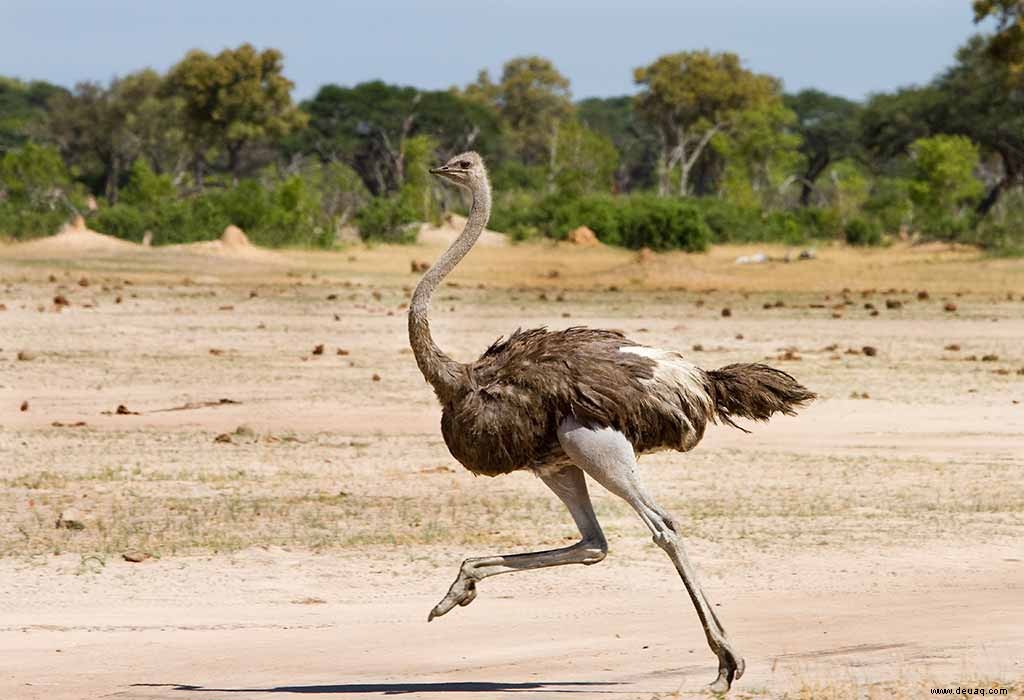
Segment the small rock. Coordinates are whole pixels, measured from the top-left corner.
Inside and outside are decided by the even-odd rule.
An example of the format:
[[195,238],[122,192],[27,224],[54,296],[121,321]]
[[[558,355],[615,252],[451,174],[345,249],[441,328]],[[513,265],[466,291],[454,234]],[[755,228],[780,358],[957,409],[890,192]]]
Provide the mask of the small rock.
[[961,347],[959,344],[953,344],[945,345],[944,350],[954,352],[960,351]]
[[994,362],[999,360],[998,355],[992,354],[986,354],[981,357],[981,362]]
[[80,513],[76,510],[72,509],[68,509],[60,513],[56,522],[55,527],[59,529],[65,529],[79,531],[85,529],[86,525]]
[[65,296],[61,294],[57,294],[53,299],[54,305],[60,307],[65,306],[69,306],[70,304],[69,300]]
[[430,265],[428,262],[422,261],[412,260],[410,264],[410,268],[412,273],[423,273],[430,269]]
[[130,550],[123,553],[122,557],[125,561],[133,563],[139,563],[151,558],[152,555],[148,553],[136,550]]
[[925,300],[929,299],[929,294],[926,290],[922,290],[917,293],[917,299],[920,300]]
[[23,412],[27,412],[29,409],[29,402],[26,400],[21,403],[20,407],[20,411]]
[[721,316],[724,317],[730,317],[732,316],[732,312],[730,308],[726,307],[721,310]]
[[695,352],[700,352],[704,351],[704,348],[702,344],[694,344],[691,349]]
[[325,347],[324,344],[317,344],[312,351],[312,355],[323,355]]
[[877,355],[877,348],[870,346],[863,346],[862,349],[863,354],[870,357],[873,357]]
[[17,360],[22,361],[32,361],[36,359],[36,354],[32,352],[23,350],[17,353]]
[[372,376],[372,381],[377,382],[381,381],[381,377],[379,374],[375,373]]
[[217,435],[214,439],[214,443],[233,443],[232,438],[230,434],[225,433]]
[[885,303],[887,309],[897,309],[902,308],[902,302],[899,300],[891,299],[887,299]]
[[234,435],[239,437],[252,438],[256,438],[256,431],[251,427],[247,425],[243,424],[235,428]]
[[338,348],[336,352],[337,355],[342,356],[346,356],[350,354],[350,351],[346,349],[340,348]]
[[943,307],[946,312],[957,312],[957,305],[952,302],[946,302]]

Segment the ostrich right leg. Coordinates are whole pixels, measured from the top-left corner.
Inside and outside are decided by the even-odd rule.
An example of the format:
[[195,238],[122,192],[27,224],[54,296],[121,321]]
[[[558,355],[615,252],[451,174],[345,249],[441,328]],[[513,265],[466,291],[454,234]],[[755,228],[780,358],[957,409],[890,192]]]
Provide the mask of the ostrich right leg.
[[710,686],[711,691],[721,693],[729,690],[732,681],[742,676],[745,666],[743,659],[734,649],[697,579],[695,570],[684,550],[677,522],[655,503],[640,481],[636,472],[636,459],[632,445],[623,434],[610,428],[596,429],[582,426],[570,417],[559,426],[558,435],[562,447],[575,464],[604,487],[629,503],[652,532],[654,542],[667,553],[682,579],[704,629],[709,646],[719,659],[719,676]]
[[543,481],[566,505],[581,534],[580,541],[568,547],[538,552],[466,559],[461,566],[457,578],[444,598],[433,608],[428,617],[428,621],[447,613],[457,605],[466,606],[476,598],[476,583],[485,578],[499,574],[569,564],[594,564],[603,560],[607,552],[607,544],[592,507],[583,472],[575,466],[569,466],[557,472],[540,476]]

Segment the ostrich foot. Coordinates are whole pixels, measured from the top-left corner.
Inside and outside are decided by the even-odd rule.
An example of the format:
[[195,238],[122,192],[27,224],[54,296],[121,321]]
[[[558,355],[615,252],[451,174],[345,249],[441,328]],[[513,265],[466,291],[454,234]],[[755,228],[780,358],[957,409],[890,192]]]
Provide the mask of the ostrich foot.
[[472,579],[468,578],[461,572],[445,596],[431,611],[428,616],[428,622],[447,613],[456,606],[467,606],[477,597],[476,582]]
[[729,691],[732,682],[739,679],[743,675],[745,668],[745,661],[727,643],[723,643],[718,650],[719,662],[719,676],[707,687],[712,693],[723,694]]

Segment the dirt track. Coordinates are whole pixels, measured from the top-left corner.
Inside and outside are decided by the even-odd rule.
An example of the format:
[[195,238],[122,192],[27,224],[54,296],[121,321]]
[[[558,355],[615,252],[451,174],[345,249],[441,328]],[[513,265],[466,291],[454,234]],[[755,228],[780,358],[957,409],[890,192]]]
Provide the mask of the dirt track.
[[[0,699],[372,697],[476,698],[691,697],[714,676],[714,660],[672,568],[628,509],[601,492],[594,498],[613,551],[601,564],[488,579],[474,604],[427,625],[426,613],[445,591],[464,555],[555,546],[573,536],[568,517],[532,476],[477,480],[454,465],[439,438],[434,401],[403,346],[408,259],[437,253],[415,249],[320,256],[279,254],[286,263],[139,252],[71,259],[0,255],[0,548]],[[688,527],[690,552],[749,666],[733,697],[855,697],[870,683],[887,683],[883,697],[926,697],[929,687],[1019,682],[1024,674],[1024,403],[1024,274],[999,264],[927,258],[892,283],[909,291],[861,293],[875,268],[794,283],[812,267],[738,271],[696,257],[639,270],[624,253],[586,252],[589,279],[573,276],[571,253],[512,249],[470,258],[459,287],[442,291],[435,326],[440,345],[466,359],[518,325],[582,323],[622,329],[643,343],[680,348],[705,367],[764,358],[792,372],[823,396],[801,416],[753,427],[753,435],[718,427],[690,455],[658,455],[642,462],[653,491]],[[489,255],[522,256],[517,287],[492,278]],[[69,507],[83,513],[84,531],[54,529],[57,515]],[[702,289],[672,289],[649,282],[693,273]],[[137,549],[156,557],[134,565],[119,555]],[[58,313],[51,302],[58,292],[72,303]],[[848,269],[825,254],[823,270]],[[119,403],[139,415],[116,415]],[[225,397],[240,403],[204,406]]]

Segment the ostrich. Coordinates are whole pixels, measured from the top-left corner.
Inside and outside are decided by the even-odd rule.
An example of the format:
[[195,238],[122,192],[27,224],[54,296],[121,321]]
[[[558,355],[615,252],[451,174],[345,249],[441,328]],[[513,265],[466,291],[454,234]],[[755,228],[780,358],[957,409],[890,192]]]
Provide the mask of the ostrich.
[[585,328],[516,330],[508,339],[498,339],[477,361],[464,365],[445,354],[431,338],[428,314],[432,293],[475,244],[490,216],[491,192],[485,165],[476,152],[465,152],[429,172],[471,192],[472,205],[464,230],[421,279],[413,294],[408,319],[410,341],[418,366],[443,407],[441,429],[450,454],[474,474],[494,476],[520,470],[533,471],[566,506],[582,537],[571,546],[546,551],[465,559],[451,588],[429,614],[428,621],[474,601],[479,581],[497,574],[570,564],[594,565],[606,558],[607,544],[589,498],[585,474],[630,505],[674,564],[696,609],[708,643],[719,662],[719,673],[710,690],[724,693],[744,672],[745,663],[734,647],[699,582],[682,544],[680,523],[654,501],[635,471],[637,456],[659,450],[689,451],[699,442],[709,421],[733,424],[734,415],[764,421],[777,412],[788,414],[816,397],[788,374],[761,364],[733,364],[710,372],[699,368],[672,351],[643,346],[614,331]]

